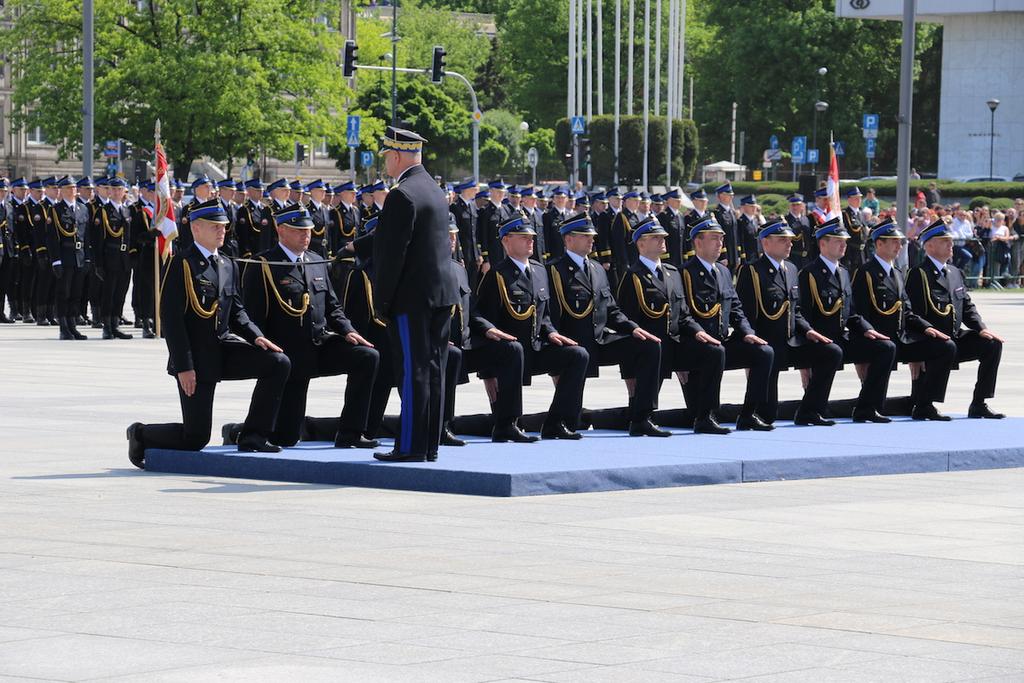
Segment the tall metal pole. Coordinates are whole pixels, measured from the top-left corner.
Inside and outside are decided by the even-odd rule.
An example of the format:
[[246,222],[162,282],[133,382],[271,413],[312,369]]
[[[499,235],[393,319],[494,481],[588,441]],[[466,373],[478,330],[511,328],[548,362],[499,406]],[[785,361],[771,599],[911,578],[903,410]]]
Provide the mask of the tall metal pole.
[[995,107],[991,107],[991,116],[990,139],[990,169],[989,178],[993,178],[994,166],[994,123]]
[[642,186],[646,190],[648,186],[649,138],[649,117],[650,63],[650,0],[645,0],[644,31],[644,49],[643,118],[643,155]]
[[736,161],[736,130],[737,108],[737,102],[732,102],[731,133],[730,162],[735,163]]
[[602,7],[605,0],[598,0],[596,5],[597,11],[596,18],[597,30],[596,34],[597,52],[596,64],[597,72],[597,115],[600,116],[604,115],[603,45],[603,26]]
[[654,79],[654,114],[656,117],[661,115],[661,25],[661,13],[662,0],[655,0],[656,4],[655,37],[655,56]]
[[569,0],[569,11],[568,16],[569,20],[568,35],[568,54],[567,85],[567,118],[570,119],[575,115],[575,105],[576,83],[575,69],[576,65],[575,50],[575,15],[576,17],[575,4],[576,0]]
[[[588,125],[588,129],[593,117],[593,101],[594,97],[593,78],[594,73],[593,54],[593,0],[587,0],[586,13],[586,59],[587,63],[586,80],[586,114]],[[586,170],[587,179],[586,183],[588,187],[593,187],[592,168],[588,162]]]
[[676,0],[669,0],[668,23],[667,81],[666,100],[666,186],[671,187],[672,181],[671,165],[672,161],[672,136],[675,101],[675,52],[676,46],[675,23]]
[[615,90],[614,99],[613,151],[613,183],[617,186],[619,182],[619,138],[620,116],[620,99],[621,87],[620,74],[621,52],[621,0],[615,0],[615,42],[614,65],[614,86]]
[[83,0],[83,101],[82,172],[83,176],[92,176],[93,172],[94,140],[93,142],[94,124],[94,10],[93,0]]
[[397,46],[398,42],[397,25],[397,0],[393,0],[392,5],[392,27],[391,31],[392,53],[392,92],[391,115],[391,126],[397,126]]
[[629,0],[628,30],[627,47],[627,116],[633,116],[633,87],[634,65],[634,21],[635,13],[634,0]]
[[[683,98],[685,79],[685,30],[686,0],[678,0],[677,13],[677,62],[676,66],[677,98],[677,115],[682,118],[683,112]],[[691,80],[691,110],[690,117],[692,120],[692,77]]]
[[915,28],[916,0],[903,0],[903,22],[900,71],[900,88],[898,125],[897,200],[897,214],[900,226],[906,233],[907,227],[909,194],[911,139],[911,123],[913,99],[913,67],[916,33]]
[[576,115],[584,115],[585,109],[585,101],[586,95],[584,91],[585,83],[585,74],[584,69],[585,59],[585,43],[584,39],[585,33],[584,12],[585,0],[577,0],[577,13],[576,24],[577,46],[577,61],[576,72],[577,76]]

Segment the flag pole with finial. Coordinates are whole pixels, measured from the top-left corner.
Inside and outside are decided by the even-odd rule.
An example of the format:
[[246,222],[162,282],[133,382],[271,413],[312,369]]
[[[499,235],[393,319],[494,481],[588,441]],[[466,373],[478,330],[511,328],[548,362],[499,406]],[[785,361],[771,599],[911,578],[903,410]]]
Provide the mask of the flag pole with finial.
[[[154,316],[155,334],[158,340],[161,336],[161,294],[162,284],[160,274],[160,263],[161,257],[160,240],[155,238],[153,251],[154,285]],[[157,149],[161,141],[161,124],[158,118],[155,123],[154,168],[157,168]],[[161,206],[162,202],[157,192],[158,195],[154,204],[155,208],[151,227],[159,226],[158,221],[162,219]],[[155,228],[159,231],[159,227]]]

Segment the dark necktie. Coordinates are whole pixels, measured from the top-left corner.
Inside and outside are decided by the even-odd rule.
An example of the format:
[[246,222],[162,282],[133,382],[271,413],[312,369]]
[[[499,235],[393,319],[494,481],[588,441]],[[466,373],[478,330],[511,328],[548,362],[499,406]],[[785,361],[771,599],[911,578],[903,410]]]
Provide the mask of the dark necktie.
[[663,272],[662,268],[660,266],[656,266],[655,271],[656,276],[659,281],[664,281]]

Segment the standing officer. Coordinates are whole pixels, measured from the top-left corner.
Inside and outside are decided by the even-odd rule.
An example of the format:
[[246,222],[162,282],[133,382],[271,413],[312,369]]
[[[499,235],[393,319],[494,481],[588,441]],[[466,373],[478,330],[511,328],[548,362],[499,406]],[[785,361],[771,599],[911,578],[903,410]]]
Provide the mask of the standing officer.
[[379,363],[378,351],[357,332],[345,314],[330,281],[327,265],[318,254],[309,251],[313,223],[308,212],[298,204],[292,204],[275,216],[279,244],[258,256],[263,263],[246,269],[243,280],[243,293],[253,324],[275,339],[289,358],[291,369],[283,394],[275,428],[269,438],[272,443],[287,447],[298,443],[305,414],[309,383],[312,378],[347,374],[345,398],[335,442],[335,448],[374,448],[378,443],[365,437],[371,392]]
[[451,269],[448,233],[448,206],[445,195],[421,163],[424,138],[411,131],[389,127],[381,144],[387,174],[397,182],[384,201],[373,243],[375,305],[380,315],[387,321],[396,377],[402,398],[399,434],[393,452],[375,454],[375,458],[386,461],[417,461],[436,460],[443,425],[444,385],[452,305],[460,301]]
[[800,270],[817,255],[816,248],[816,241],[814,237],[814,230],[806,212],[806,205],[803,195],[795,193],[788,198],[789,210],[785,216],[785,220],[794,234],[795,245],[790,259]]
[[34,278],[33,252],[30,243],[26,241],[30,235],[30,226],[24,213],[28,209],[25,205],[28,201],[28,182],[23,176],[11,182],[11,203],[9,215],[12,236],[17,257],[15,272],[13,276],[14,284],[14,319],[29,323],[36,322],[31,315],[31,290]]
[[667,233],[656,220],[650,217],[642,220],[632,234],[638,251],[638,260],[627,271],[618,289],[617,298],[625,315],[661,340],[661,368],[659,380],[667,379],[675,372],[692,415],[694,432],[709,434],[728,434],[731,430],[718,424],[713,411],[718,407],[721,381],[725,364],[725,350],[721,343],[695,322],[685,301],[683,282],[678,269],[662,257],[665,253]]
[[760,254],[759,250],[760,246],[758,238],[759,233],[766,220],[762,214],[760,206],[755,195],[747,195],[740,199],[740,213],[737,223],[737,233],[742,246],[743,258],[743,263],[750,263],[756,260]]
[[842,349],[830,339],[812,329],[800,310],[799,281],[798,270],[787,258],[791,252],[795,235],[784,220],[771,220],[760,230],[759,237],[763,254],[759,259],[741,269],[737,281],[736,288],[745,313],[756,334],[767,341],[775,353],[767,399],[756,411],[768,423],[773,424],[777,416],[779,374],[785,369],[793,367],[810,370],[810,377],[795,416],[795,423],[799,425],[832,426],[835,422],[823,416],[828,413],[828,400],[835,374],[842,364]]
[[217,252],[224,238],[228,217],[216,199],[192,207],[188,222],[193,230],[193,243],[176,254],[170,263],[161,301],[161,319],[169,353],[168,374],[176,376],[183,421],[179,423],[147,425],[136,422],[128,427],[129,459],[138,467],[144,467],[145,448],[199,451],[209,442],[216,385],[220,380],[257,379],[248,413],[237,443],[239,452],[280,452],[280,447],[267,441],[267,437],[273,430],[290,367],[289,359],[250,319],[242,303],[237,265]]
[[657,427],[651,420],[657,403],[660,368],[659,338],[648,332],[626,316],[615,301],[604,269],[597,261],[589,258],[596,233],[588,214],[582,213],[570,218],[559,227],[565,246],[565,255],[548,265],[553,292],[551,319],[555,328],[587,350],[589,357],[588,377],[598,377],[600,365],[618,365],[629,390],[629,436],[668,437],[671,433]]
[[994,396],[996,382],[1004,339],[987,329],[971,299],[961,271],[949,263],[952,257],[952,232],[940,217],[917,237],[928,258],[910,270],[907,279],[907,291],[913,311],[937,329],[952,338],[957,348],[956,363],[977,359],[979,363],[977,379],[967,417],[999,419],[1006,416],[990,409],[985,400]]
[[[686,213],[685,219],[687,230],[687,238],[689,229],[693,226],[707,218],[709,213],[707,209],[708,202],[707,193],[701,188],[699,188],[689,195],[693,208]],[[692,253],[691,255],[686,258],[692,257]]]
[[715,188],[718,203],[712,212],[714,219],[725,233],[723,251],[719,258],[731,273],[735,273],[740,263],[744,262],[743,242],[739,234],[738,218],[732,205],[734,193],[731,183],[727,182]]
[[665,207],[656,217],[661,226],[668,233],[666,260],[678,269],[682,268],[683,262],[692,256],[692,248],[689,242],[688,230],[683,216],[680,211],[682,200],[679,188],[673,188],[663,195],[665,202]]
[[543,215],[543,222],[544,244],[547,249],[547,253],[535,254],[538,260],[544,261],[551,260],[562,255],[564,246],[557,227],[568,217],[568,190],[563,186],[558,186],[553,191],[550,205]]
[[609,275],[609,280],[613,285],[617,284],[611,271],[613,264],[611,242],[611,232],[615,217],[621,207],[621,198],[619,190],[613,187],[605,192],[606,208],[597,217],[595,224],[597,230],[596,245],[598,260]]
[[51,265],[56,283],[56,306],[61,340],[83,340],[88,338],[77,330],[77,317],[86,268],[91,263],[92,251],[88,241],[88,211],[76,201],[77,189],[75,178],[65,175],[57,182],[61,197],[54,205],[52,211],[53,222],[46,235],[47,251],[52,257]]
[[477,212],[474,199],[477,189],[476,182],[472,179],[456,184],[453,188],[457,196],[451,205],[450,210],[455,219],[459,237],[459,252],[466,269],[470,283],[475,284],[478,280],[478,272],[483,263],[480,245],[477,238]]
[[93,226],[94,247],[96,262],[96,273],[101,282],[101,318],[103,325],[102,339],[131,339],[132,335],[118,330],[119,320],[131,272],[131,262],[129,252],[131,245],[130,211],[123,204],[126,188],[126,182],[120,178],[113,178],[108,182],[110,195],[108,202],[102,206],[97,216],[98,225]]
[[537,194],[544,195],[541,189],[530,187],[522,189],[522,212],[526,219],[528,224],[535,230],[536,234],[534,238],[534,254],[541,256],[538,260],[543,260],[543,255],[548,251],[544,240],[543,219],[543,214],[537,207]]
[[851,273],[865,263],[866,256],[865,251],[868,246],[870,229],[864,224],[861,218],[860,206],[862,201],[862,194],[858,187],[853,187],[846,191],[847,205],[842,211],[843,225],[850,235],[850,239],[844,260],[844,264]]
[[505,195],[506,186],[501,180],[488,183],[489,200],[477,213],[477,225],[478,237],[481,248],[481,256],[492,266],[504,259],[504,254],[498,234],[499,227],[512,216],[512,210],[502,202]]
[[768,342],[756,335],[745,314],[728,269],[716,259],[720,254],[726,233],[710,218],[692,227],[690,234],[696,255],[685,264],[682,273],[687,302],[696,322],[711,336],[721,342],[725,349],[725,369],[748,368],[747,386],[740,414],[736,424],[737,430],[771,431],[774,427],[761,419],[755,410],[766,402],[774,352]]
[[640,192],[632,190],[622,194],[623,208],[614,218],[610,233],[610,240],[612,264],[610,272],[610,280],[616,287],[628,269],[637,259],[636,247],[632,237],[633,230],[641,223],[642,216],[638,213],[640,205]]
[[193,180],[190,187],[193,197],[190,203],[184,207],[179,218],[178,233],[179,248],[185,248],[192,244],[192,238],[191,229],[189,224],[191,209],[200,204],[209,201],[213,196],[213,184],[209,177],[204,174]]
[[137,254],[133,291],[133,302],[137,320],[141,322],[143,338],[150,339],[155,338],[155,297],[156,275],[154,268],[154,252],[157,247],[157,230],[152,224],[152,218],[155,210],[154,199],[155,185],[150,181],[140,185],[140,198],[130,207],[132,241]]
[[225,242],[220,252],[229,257],[235,257],[239,255],[239,247],[237,235],[237,212],[238,206],[235,201],[235,181],[229,177],[216,183],[218,199],[229,219],[229,223],[226,231]]
[[47,248],[46,240],[47,234],[52,228],[52,210],[57,197],[56,178],[48,175],[41,183],[44,194],[39,200],[43,220],[38,224],[39,229],[32,232],[37,269],[36,275],[35,304],[37,325],[57,325],[54,300],[56,280],[50,264],[52,257]]
[[[15,300],[13,287],[15,266],[17,262],[17,252],[15,248],[13,233],[13,213],[12,206],[7,199],[7,193],[10,184],[8,178],[0,178],[0,324],[13,324],[17,308]],[[10,305],[11,317],[5,316],[5,303],[9,299]]]
[[470,322],[472,289],[470,285],[467,269],[457,257],[460,241],[459,228],[453,215],[449,213],[449,243],[452,256],[450,264],[457,283],[460,302],[452,307],[452,313],[445,381],[445,399],[443,425],[440,445],[460,447],[467,445],[465,441],[457,437],[451,430],[451,424],[454,418],[456,391],[459,384],[468,383],[467,365],[471,344]]
[[871,231],[870,238],[874,244],[874,254],[854,273],[853,290],[856,307],[869,321],[873,327],[893,340],[897,347],[896,361],[911,363],[912,375],[924,363],[924,377],[914,377],[912,396],[913,401],[912,418],[920,420],[948,421],[952,419],[937,412],[933,402],[943,402],[951,369],[956,357],[957,347],[950,337],[913,311],[906,290],[904,273],[894,264],[907,240],[891,217],[886,218]]
[[245,259],[272,247],[277,235],[269,236],[273,231],[270,227],[270,221],[269,210],[262,204],[263,182],[258,178],[253,178],[245,182],[245,189],[246,199],[238,208],[236,215],[235,230],[238,242],[239,254]]
[[[500,227],[499,232],[506,257],[485,274],[477,290],[477,304],[472,325],[475,334],[480,340],[480,375],[484,380],[498,378],[497,397],[491,401],[496,426],[491,440],[522,442],[536,440],[522,433],[515,421],[522,415],[522,386],[530,385],[534,374],[546,373],[556,378],[556,389],[541,432],[542,438],[576,440],[582,437],[576,430],[582,408],[582,398],[589,358],[587,351],[573,340],[559,333],[552,323],[549,311],[550,291],[544,266],[532,258],[534,230],[521,216],[514,216]],[[502,371],[517,366],[522,368],[521,376],[515,378]]]
[[305,187],[305,192],[311,197],[306,207],[313,224],[311,231],[311,238],[309,250],[317,254],[322,258],[326,258],[328,254],[328,231],[331,221],[330,209],[324,202],[326,191],[322,178],[309,182]]
[[840,264],[849,237],[842,225],[839,216],[827,221],[815,231],[820,256],[800,271],[800,309],[813,329],[836,342],[843,350],[844,362],[868,365],[853,413],[854,422],[889,423],[891,419],[881,414],[886,396],[891,369],[895,360],[896,347],[889,337],[874,329],[869,321],[857,312],[849,274]]

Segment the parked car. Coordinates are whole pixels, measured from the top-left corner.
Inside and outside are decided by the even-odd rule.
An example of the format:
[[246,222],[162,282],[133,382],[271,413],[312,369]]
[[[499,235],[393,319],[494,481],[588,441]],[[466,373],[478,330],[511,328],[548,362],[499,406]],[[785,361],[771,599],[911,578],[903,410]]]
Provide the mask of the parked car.
[[962,176],[953,178],[954,182],[969,183],[996,182],[1011,182],[1010,177],[1000,176]]

